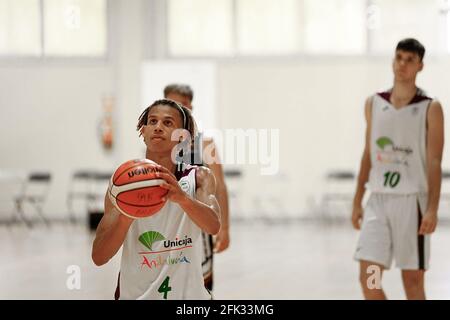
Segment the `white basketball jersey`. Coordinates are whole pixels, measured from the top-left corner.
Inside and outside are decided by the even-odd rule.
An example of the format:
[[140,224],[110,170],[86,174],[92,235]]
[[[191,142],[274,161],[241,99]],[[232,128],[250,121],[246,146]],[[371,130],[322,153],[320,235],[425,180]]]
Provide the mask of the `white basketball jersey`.
[[[211,299],[209,292],[205,289],[202,271],[202,241],[201,230],[175,202],[167,201],[164,207],[156,214],[150,217],[139,219],[133,222],[128,232],[123,245],[119,284],[120,292],[120,299],[150,299],[154,300],[161,299]],[[187,167],[178,183],[182,189],[192,197],[194,197],[196,188],[195,167]]]
[[371,162],[371,169],[368,184],[368,189],[377,193],[406,194],[417,193],[426,193],[428,189],[426,169],[426,124],[428,107],[432,99],[426,96],[422,90],[418,90],[417,94],[407,106],[397,109],[390,103],[390,91],[373,95],[370,140]]

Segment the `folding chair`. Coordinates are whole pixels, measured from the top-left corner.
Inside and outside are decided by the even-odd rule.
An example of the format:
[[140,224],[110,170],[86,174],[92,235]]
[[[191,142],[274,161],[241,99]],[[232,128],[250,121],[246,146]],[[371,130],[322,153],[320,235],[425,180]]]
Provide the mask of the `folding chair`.
[[95,172],[91,170],[78,170],[73,173],[69,186],[68,192],[66,200],[69,215],[69,219],[72,223],[76,221],[76,215],[74,209],[74,201],[79,199],[84,202],[85,208],[87,205],[91,191],[91,185],[93,177]]
[[24,182],[27,178],[27,174],[21,171],[17,171],[8,169],[0,169],[0,223],[10,224],[16,219],[15,214],[15,198],[23,188]]
[[88,205],[87,207],[89,219],[89,226],[91,230],[95,230],[104,214],[104,200],[105,194],[109,184],[113,172],[107,172],[109,171],[102,172],[98,171],[93,174],[92,179],[92,188],[90,193],[88,197]]
[[18,215],[30,228],[32,225],[32,221],[25,216],[24,209],[24,204],[29,204],[36,212],[46,225],[50,225],[49,220],[44,216],[43,207],[47,198],[51,181],[51,174],[48,172],[32,172],[24,182],[18,195],[14,198],[15,206],[15,212],[12,219],[16,219]]
[[74,203],[77,199],[84,202],[85,212],[87,214],[94,211],[101,211],[103,207],[103,203],[102,201],[112,174],[112,172],[101,172],[93,170],[78,170],[73,173],[67,196],[67,206],[69,214],[69,218],[71,222],[75,222],[76,220],[75,216]]

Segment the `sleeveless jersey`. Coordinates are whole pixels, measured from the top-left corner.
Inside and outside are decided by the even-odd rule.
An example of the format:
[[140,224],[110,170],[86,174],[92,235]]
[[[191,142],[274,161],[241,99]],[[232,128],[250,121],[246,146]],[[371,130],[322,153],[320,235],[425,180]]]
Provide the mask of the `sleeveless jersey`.
[[376,193],[404,194],[421,193],[426,193],[428,189],[426,169],[426,124],[428,107],[432,99],[426,96],[422,90],[418,89],[416,95],[407,106],[397,109],[390,103],[390,92],[377,93],[373,96],[371,121],[370,144],[371,169],[368,184],[368,189]]
[[[204,284],[202,270],[202,239],[201,230],[175,202],[167,201],[164,207],[156,214],[147,218],[137,219],[130,227],[123,245],[119,284],[120,288],[120,299],[212,299]],[[192,197],[194,197],[196,188],[195,167],[188,166],[182,173],[179,183],[182,189]]]

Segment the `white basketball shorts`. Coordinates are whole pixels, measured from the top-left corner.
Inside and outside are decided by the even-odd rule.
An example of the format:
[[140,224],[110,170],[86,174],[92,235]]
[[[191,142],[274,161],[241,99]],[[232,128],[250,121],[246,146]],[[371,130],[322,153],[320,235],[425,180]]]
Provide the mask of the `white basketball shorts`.
[[405,270],[425,270],[429,268],[430,239],[429,235],[419,235],[418,232],[420,226],[422,215],[425,214],[427,199],[427,194],[416,194],[402,195],[374,193],[370,195],[368,202],[364,210],[363,221],[360,236],[354,258],[356,260],[362,260],[383,265],[386,269],[390,268],[393,259],[395,257],[396,267]]

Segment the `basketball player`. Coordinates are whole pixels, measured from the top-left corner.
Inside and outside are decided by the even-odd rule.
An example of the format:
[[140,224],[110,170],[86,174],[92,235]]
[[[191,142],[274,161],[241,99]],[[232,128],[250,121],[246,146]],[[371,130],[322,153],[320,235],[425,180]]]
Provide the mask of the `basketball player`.
[[[197,132],[195,122],[189,110],[171,100],[164,99],[156,101],[141,114],[137,127],[146,145],[146,158],[158,163],[161,172],[157,173],[158,177],[164,179],[166,183],[160,186],[168,190],[167,203],[158,213],[150,217],[133,220],[122,214],[113,206],[107,194],[105,198],[105,213],[98,226],[92,252],[92,258],[96,265],[102,265],[108,262],[123,244],[120,272],[116,298],[125,299],[212,299],[204,284],[202,270],[202,231],[211,234],[217,234],[220,228],[220,210],[215,195],[215,177],[207,167],[186,166],[177,172],[178,165],[172,161],[171,154],[179,141],[172,141],[172,133],[179,128],[186,129],[193,138]],[[145,247],[142,240],[143,235],[148,238]],[[148,245],[150,240],[150,253]]]
[[[401,272],[405,292],[408,299],[425,299],[424,275],[429,266],[430,242],[430,234],[434,232],[437,224],[437,214],[440,195],[441,177],[441,162],[443,150],[443,111],[440,103],[427,96],[424,91],[416,87],[416,76],[423,68],[424,46],[415,39],[404,39],[398,43],[393,62],[394,84],[390,90],[375,94],[366,100],[365,113],[367,123],[365,149],[363,154],[353,206],[352,221],[354,228],[359,229],[362,220],[361,233],[354,258],[360,262],[360,279],[365,299],[387,299],[381,285],[382,270],[389,269],[393,258]],[[362,202],[366,182],[371,193],[363,214]]]
[[[217,186],[216,193],[216,197],[220,206],[222,222],[221,229],[216,237],[215,236],[214,250],[212,250],[213,242],[213,237],[204,233],[205,254],[203,263],[205,283],[205,285],[211,292],[213,289],[213,252],[219,253],[227,249],[229,245],[229,230],[228,195],[221,163],[216,148],[212,139],[204,139],[203,142],[198,143],[203,146],[203,150],[212,150],[213,163],[203,163],[209,168],[210,168],[216,179]],[[164,92],[164,97],[175,101],[182,104],[192,111],[193,91],[189,85],[183,84],[170,84],[165,87]],[[204,153],[200,151],[193,151],[200,155]]]

